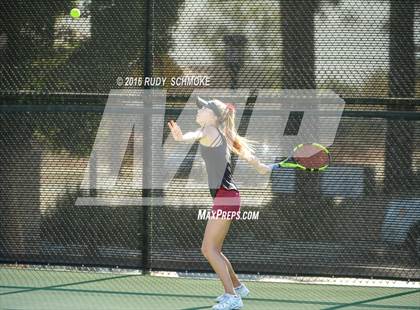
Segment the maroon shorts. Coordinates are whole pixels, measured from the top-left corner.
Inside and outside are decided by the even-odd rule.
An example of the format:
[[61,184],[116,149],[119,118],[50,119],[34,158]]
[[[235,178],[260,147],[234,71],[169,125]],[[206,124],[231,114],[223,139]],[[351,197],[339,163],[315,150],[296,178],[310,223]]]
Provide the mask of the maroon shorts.
[[240,209],[240,195],[239,191],[235,190],[227,190],[222,186],[217,190],[216,195],[213,201],[212,212],[216,212],[219,210],[226,211],[235,212],[239,213]]

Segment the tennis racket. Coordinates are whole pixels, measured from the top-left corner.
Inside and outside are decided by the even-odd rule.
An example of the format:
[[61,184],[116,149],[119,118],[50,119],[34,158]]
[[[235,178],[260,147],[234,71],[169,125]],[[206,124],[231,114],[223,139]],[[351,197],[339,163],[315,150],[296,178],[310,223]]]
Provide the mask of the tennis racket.
[[325,147],[317,143],[309,143],[307,144],[300,144],[294,148],[292,155],[281,161],[281,162],[270,165],[273,171],[282,169],[283,168],[290,168],[299,169],[307,171],[322,171],[326,169],[329,165],[331,161],[331,156],[329,150]]

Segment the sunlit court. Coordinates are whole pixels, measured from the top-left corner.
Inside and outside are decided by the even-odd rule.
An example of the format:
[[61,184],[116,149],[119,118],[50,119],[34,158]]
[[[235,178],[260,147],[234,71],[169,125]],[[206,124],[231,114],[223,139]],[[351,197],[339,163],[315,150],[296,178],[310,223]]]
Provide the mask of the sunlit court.
[[2,1],[0,11],[0,310],[118,309],[171,310],[306,309],[420,309],[420,4],[414,0],[263,0],[259,1],[185,0],[71,0]]

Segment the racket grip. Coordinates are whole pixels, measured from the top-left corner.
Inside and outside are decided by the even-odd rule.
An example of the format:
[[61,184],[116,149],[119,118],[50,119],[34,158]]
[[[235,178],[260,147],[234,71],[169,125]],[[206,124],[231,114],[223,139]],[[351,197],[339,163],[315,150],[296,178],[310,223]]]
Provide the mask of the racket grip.
[[281,169],[280,165],[278,164],[280,163],[277,163],[268,165],[271,169],[273,171],[277,171]]

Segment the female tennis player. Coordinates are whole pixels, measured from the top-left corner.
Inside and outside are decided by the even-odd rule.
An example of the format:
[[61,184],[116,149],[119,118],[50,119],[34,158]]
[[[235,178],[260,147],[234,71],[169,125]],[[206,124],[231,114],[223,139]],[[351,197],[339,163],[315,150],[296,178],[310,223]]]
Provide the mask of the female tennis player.
[[183,134],[181,130],[175,121],[167,122],[173,137],[176,141],[192,142],[199,140],[200,151],[206,165],[210,193],[213,198],[212,215],[207,223],[203,239],[201,251],[219,277],[223,284],[225,293],[216,298],[217,304],[212,307],[219,310],[238,309],[243,307],[242,297],[249,295],[249,290],[239,280],[228,259],[222,252],[222,246],[232,221],[240,216],[240,194],[232,175],[231,164],[231,151],[250,163],[259,173],[264,174],[271,172],[272,167],[261,163],[254,154],[254,150],[249,140],[238,135],[235,126],[235,106],[231,104],[226,104],[219,100],[206,101],[198,96],[197,105],[199,109],[195,121],[201,126],[195,131]]

